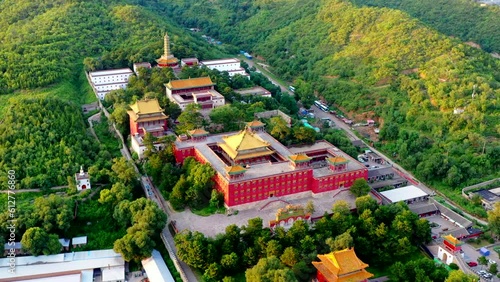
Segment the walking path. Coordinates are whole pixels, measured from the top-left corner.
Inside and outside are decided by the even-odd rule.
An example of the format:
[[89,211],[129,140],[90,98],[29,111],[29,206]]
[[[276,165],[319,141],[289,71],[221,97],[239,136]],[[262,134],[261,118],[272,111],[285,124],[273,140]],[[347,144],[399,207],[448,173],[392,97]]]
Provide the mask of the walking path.
[[100,141],[98,137],[95,132],[95,131],[93,127],[93,121],[98,121],[100,120],[100,116],[101,112],[99,110],[99,112],[95,114],[88,118],[88,122],[90,127],[90,130],[92,134],[99,143],[100,143]]
[[[38,189],[21,189],[15,190],[15,193],[35,192],[40,192],[44,189],[36,188]],[[67,184],[66,186],[56,186],[48,188],[48,189],[55,190],[68,188]],[[7,193],[12,192],[11,190],[0,190],[0,193]]]

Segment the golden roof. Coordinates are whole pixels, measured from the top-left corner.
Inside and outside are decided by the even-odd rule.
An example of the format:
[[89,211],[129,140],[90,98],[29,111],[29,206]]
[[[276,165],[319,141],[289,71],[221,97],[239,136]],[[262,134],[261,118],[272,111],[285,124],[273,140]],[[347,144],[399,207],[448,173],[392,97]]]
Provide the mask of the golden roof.
[[169,83],[165,84],[166,87],[173,90],[184,89],[194,88],[208,86],[212,86],[215,84],[211,81],[210,77],[200,77],[198,78],[194,78],[178,80],[171,80]]
[[199,129],[193,129],[195,130],[188,131],[189,135],[194,136],[199,136],[208,135],[209,133],[203,129],[201,128],[197,128]]
[[145,100],[140,100],[130,106],[131,110],[127,112],[132,120],[136,122],[150,121],[154,120],[167,119],[168,117],[163,113],[163,109],[160,107],[157,99],[143,99]]
[[252,128],[255,127],[261,127],[265,125],[265,124],[258,120],[255,120],[253,121],[245,123],[248,124],[246,125]]
[[162,55],[159,59],[156,60],[157,63],[162,64],[169,64],[178,63],[178,59],[174,57],[169,58]]
[[368,265],[360,260],[356,255],[353,248],[348,249],[350,248],[339,251],[335,251],[325,255],[318,255],[318,257],[321,261],[324,267],[328,268],[329,272],[330,272],[336,276],[344,275],[364,269],[368,267]]
[[334,156],[336,157],[331,157],[327,159],[330,163],[335,164],[341,164],[346,163],[349,161],[346,158],[338,156]]
[[226,172],[230,175],[238,174],[243,173],[247,170],[246,169],[239,165],[235,165],[233,166],[229,166],[225,168]]
[[311,160],[311,158],[304,154],[300,154],[296,155],[292,155],[288,157],[293,161],[297,163],[303,162]]
[[456,246],[462,245],[463,243],[463,242],[459,240],[450,234],[447,235],[442,237],[446,240]]
[[373,277],[374,275],[370,273],[363,269],[360,271],[340,277],[339,277],[330,270],[326,265],[321,262],[315,262],[313,261],[312,263],[315,268],[325,277],[328,282],[351,282],[364,281],[369,278]]
[[228,136],[223,136],[224,143],[218,145],[234,160],[244,159],[254,157],[264,156],[273,154],[274,152],[267,147],[271,145],[269,143],[263,140],[257,135],[247,130],[243,130],[238,133],[234,135]]

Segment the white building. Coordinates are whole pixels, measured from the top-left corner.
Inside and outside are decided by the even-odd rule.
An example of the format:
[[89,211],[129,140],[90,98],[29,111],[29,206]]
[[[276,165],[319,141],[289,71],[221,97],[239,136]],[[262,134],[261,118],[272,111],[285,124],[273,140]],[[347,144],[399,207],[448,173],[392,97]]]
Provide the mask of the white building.
[[96,281],[111,282],[125,281],[125,262],[121,255],[111,250],[104,250],[76,252],[45,256],[43,255],[35,257],[35,256],[15,257],[15,272],[9,272],[10,266],[10,258],[6,258],[0,259],[0,282],[88,282]]
[[88,190],[86,189],[91,189],[90,178],[88,173],[86,172],[84,172],[82,165],[80,171],[80,172],[75,174],[75,176],[77,191]]
[[150,258],[145,259],[141,261],[143,267],[150,282],[175,282],[175,281],[169,270],[166,265],[161,255],[157,250],[153,250],[152,255]]
[[82,246],[87,244],[87,236],[81,236],[79,237],[75,237],[71,239],[73,248]]
[[412,203],[417,202],[427,201],[430,195],[428,194],[416,186],[411,185],[404,187],[398,188],[386,191],[380,192],[381,195],[387,199],[392,203],[404,201],[407,205]]
[[106,94],[113,90],[126,89],[130,76],[134,74],[130,68],[121,68],[123,69],[104,70],[100,71],[90,72],[89,75],[94,91],[98,96],[100,100],[104,100]]
[[205,66],[210,69],[215,69],[221,72],[226,71],[231,77],[237,74],[239,74],[245,76],[250,76],[246,73],[245,69],[242,68],[240,64],[240,60],[235,58],[231,58],[229,59],[210,60],[202,61],[200,63],[201,66]]
[[195,103],[200,105],[202,109],[210,109],[222,106],[225,104],[225,98],[218,92],[214,88],[214,84],[209,77],[201,77],[197,78],[176,80],[171,80],[169,83],[165,84],[167,97],[173,102],[175,103],[183,110],[190,104]]

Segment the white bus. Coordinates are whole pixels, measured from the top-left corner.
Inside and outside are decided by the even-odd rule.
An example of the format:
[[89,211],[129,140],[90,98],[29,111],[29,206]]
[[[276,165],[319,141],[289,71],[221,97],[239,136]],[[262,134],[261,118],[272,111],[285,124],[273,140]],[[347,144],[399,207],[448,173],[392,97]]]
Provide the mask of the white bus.
[[290,85],[288,89],[293,93],[295,92],[295,87],[291,86]]
[[321,101],[318,100],[313,103],[320,109],[325,112],[328,112],[329,109],[328,106],[324,105]]

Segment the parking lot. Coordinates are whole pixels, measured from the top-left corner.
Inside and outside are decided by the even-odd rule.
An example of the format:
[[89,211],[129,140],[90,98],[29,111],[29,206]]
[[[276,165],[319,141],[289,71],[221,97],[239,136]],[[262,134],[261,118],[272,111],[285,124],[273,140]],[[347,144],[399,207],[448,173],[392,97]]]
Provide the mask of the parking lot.
[[[500,261],[498,253],[491,248],[487,248],[491,253],[486,257],[489,261],[487,265],[481,265],[477,264],[477,266],[472,266],[471,268],[474,272],[480,276],[482,281],[498,281],[500,282],[500,278],[496,277],[496,275],[493,275],[488,272],[490,266],[493,262],[498,264]],[[478,250],[477,250],[472,246],[468,244],[464,244],[462,247],[463,252],[462,254],[465,262],[475,264],[481,255]]]

